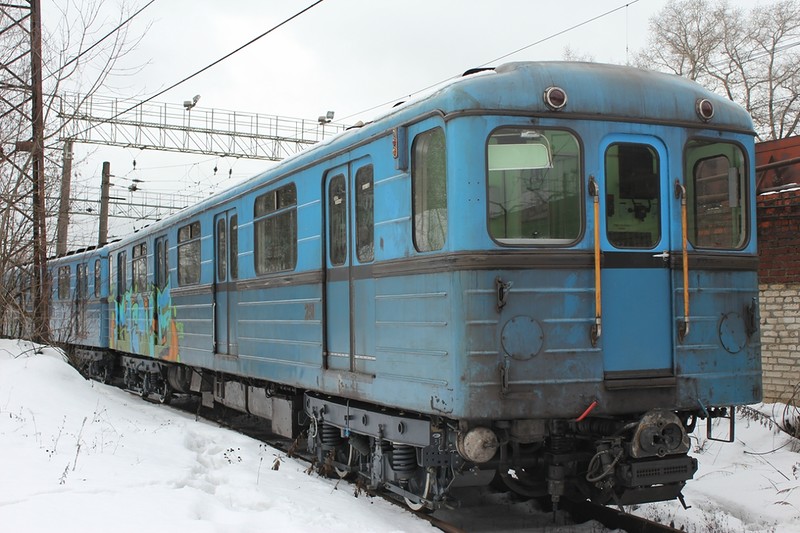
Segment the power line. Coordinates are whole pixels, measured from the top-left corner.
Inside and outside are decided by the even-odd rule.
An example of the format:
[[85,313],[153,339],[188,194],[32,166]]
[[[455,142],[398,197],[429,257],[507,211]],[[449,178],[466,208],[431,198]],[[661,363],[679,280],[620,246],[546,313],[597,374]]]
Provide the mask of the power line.
[[247,42],[236,49],[181,80],[134,106],[134,108],[140,105],[156,98],[211,68],[221,62],[254,43],[272,32],[288,23],[323,2],[325,0],[319,0],[281,22],[265,32]]
[[[491,64],[522,51],[542,43],[603,18],[640,1],[641,0],[634,0],[591,18],[538,40],[530,44],[479,65],[479,68]],[[341,119],[343,121],[356,115],[362,114],[396,102],[411,95],[426,91],[448,80],[444,79],[409,94],[401,96],[358,112],[352,114]]]
[[547,41],[600,19],[605,17],[640,1],[638,0],[634,0],[625,4],[579,23],[541,39],[521,48],[498,57],[479,66],[480,67],[484,67],[489,64],[496,62],[510,56],[534,46]]
[[[256,37],[232,51],[195,72],[153,95],[124,110],[119,112],[108,120],[112,120],[139,107],[144,104],[151,101],[202,73],[223,61],[288,23],[323,2],[325,0],[317,0],[317,1],[298,12]],[[90,126],[77,134],[79,136],[95,127]]]

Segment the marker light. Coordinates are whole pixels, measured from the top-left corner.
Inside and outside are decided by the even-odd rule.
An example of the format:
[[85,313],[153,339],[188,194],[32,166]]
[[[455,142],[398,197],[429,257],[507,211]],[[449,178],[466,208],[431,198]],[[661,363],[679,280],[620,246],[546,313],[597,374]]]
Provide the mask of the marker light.
[[543,96],[545,104],[552,110],[560,110],[566,106],[568,98],[566,92],[561,88],[553,86],[546,89]]
[[705,122],[709,122],[714,115],[714,106],[709,100],[705,99],[698,99],[696,103],[696,112],[699,117]]

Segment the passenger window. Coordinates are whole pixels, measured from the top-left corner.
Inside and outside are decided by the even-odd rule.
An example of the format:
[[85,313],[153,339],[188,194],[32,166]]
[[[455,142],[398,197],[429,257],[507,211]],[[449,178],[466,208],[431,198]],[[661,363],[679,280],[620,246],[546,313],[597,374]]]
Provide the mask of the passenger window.
[[689,239],[695,247],[717,249],[738,249],[744,246],[747,240],[748,214],[744,199],[746,190],[747,169],[743,153],[739,147],[730,143],[698,141],[691,141],[687,146],[685,177],[686,175],[688,228]]
[[238,215],[233,215],[229,217],[230,245],[229,258],[230,264],[230,276],[232,280],[238,279]]
[[101,292],[102,288],[101,285],[102,279],[101,262],[98,258],[94,263],[94,295],[97,299],[101,296]]
[[329,254],[331,264],[335,266],[343,265],[347,258],[347,194],[344,174],[339,174],[330,179],[328,195],[329,223],[329,242],[330,250]]
[[88,295],[88,267],[87,263],[77,264],[76,273],[76,298],[80,300],[85,300]]
[[224,216],[217,221],[217,281],[223,282],[226,281],[227,275],[227,253],[227,234],[226,221]]
[[297,256],[297,196],[295,184],[289,184],[278,189],[262,195],[256,198],[254,209],[254,256],[256,273],[261,274],[291,270],[295,269]]
[[166,286],[169,278],[168,261],[167,257],[168,251],[168,241],[164,237],[156,239],[155,275],[155,282],[158,290],[163,290]]
[[357,169],[355,182],[356,222],[356,254],[359,262],[366,263],[373,261],[374,257],[374,199],[373,166],[369,165]]
[[488,179],[488,224],[490,236],[500,244],[516,245],[567,244],[579,238],[582,226],[580,184],[580,152],[578,143],[574,136],[567,132],[514,127],[507,127],[495,131],[488,140],[487,149]]
[[652,146],[641,144],[621,143],[612,145],[606,150],[605,161],[607,238],[610,244],[618,248],[653,248],[661,241],[660,206],[660,179],[658,154]]
[[417,251],[423,252],[443,249],[447,233],[446,149],[443,128],[436,128],[415,136],[412,148],[412,162],[413,234],[414,245]]
[[58,268],[58,299],[68,299],[70,292],[70,266],[63,266]]
[[178,285],[186,285],[199,283],[200,279],[201,251],[201,231],[200,222],[197,221],[178,229]]
[[120,299],[127,291],[127,255],[125,251],[118,253],[117,258],[117,295]]
[[142,243],[133,247],[132,262],[133,291],[139,293],[146,292],[147,288],[147,269],[146,265],[147,251],[146,243]]

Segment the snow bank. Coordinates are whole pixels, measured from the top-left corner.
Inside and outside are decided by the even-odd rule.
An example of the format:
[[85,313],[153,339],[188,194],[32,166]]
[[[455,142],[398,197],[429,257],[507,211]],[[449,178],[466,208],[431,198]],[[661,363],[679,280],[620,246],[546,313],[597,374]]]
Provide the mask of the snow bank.
[[[354,497],[352,486],[305,473],[307,466],[264,444],[172,409],[153,406],[123,391],[83,379],[56,350],[47,348],[37,354],[29,343],[2,340],[0,348],[0,529],[9,532],[63,532],[112,531],[116,532],[167,531],[219,532],[318,531],[430,532],[434,529],[426,522],[378,498]],[[272,470],[277,459],[280,468]]]

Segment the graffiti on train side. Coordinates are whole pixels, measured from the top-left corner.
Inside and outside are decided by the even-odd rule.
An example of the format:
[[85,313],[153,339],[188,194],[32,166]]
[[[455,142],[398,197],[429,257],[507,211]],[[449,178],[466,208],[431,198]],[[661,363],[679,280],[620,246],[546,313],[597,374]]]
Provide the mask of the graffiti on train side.
[[176,320],[176,309],[171,300],[169,283],[162,289],[157,289],[144,293],[128,290],[118,298],[111,298],[110,336],[111,348],[170,361],[179,361],[179,339],[183,337],[184,326]]

